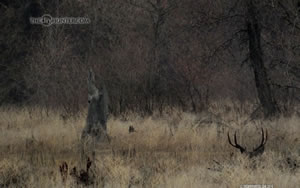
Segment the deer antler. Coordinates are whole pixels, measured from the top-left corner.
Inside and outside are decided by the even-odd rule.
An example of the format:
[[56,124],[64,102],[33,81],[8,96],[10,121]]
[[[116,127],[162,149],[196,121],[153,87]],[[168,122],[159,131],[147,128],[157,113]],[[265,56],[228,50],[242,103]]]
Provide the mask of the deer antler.
[[266,132],[266,136],[264,135],[264,131],[262,127],[261,131],[262,129],[261,133],[262,131],[262,137],[261,144],[257,147],[250,153],[250,157],[252,157],[260,155],[264,152],[264,147],[267,141],[268,136],[267,129]]
[[240,150],[241,153],[245,153],[247,156],[251,158],[257,156],[261,155],[264,151],[264,147],[267,141],[268,136],[267,129],[266,131],[266,135],[265,137],[263,128],[261,129],[262,135],[262,139],[260,145],[257,147],[252,151],[250,153],[248,150],[247,152],[245,147],[243,147],[237,143],[236,133],[235,131],[234,138],[234,144],[232,144],[229,134],[229,131],[228,134],[228,140],[230,145]]
[[233,146],[234,147],[239,149],[241,153],[243,153],[247,150],[245,149],[247,148],[243,147],[237,143],[236,133],[235,131],[234,138],[234,144],[232,144],[229,133],[228,131],[228,138],[229,144]]

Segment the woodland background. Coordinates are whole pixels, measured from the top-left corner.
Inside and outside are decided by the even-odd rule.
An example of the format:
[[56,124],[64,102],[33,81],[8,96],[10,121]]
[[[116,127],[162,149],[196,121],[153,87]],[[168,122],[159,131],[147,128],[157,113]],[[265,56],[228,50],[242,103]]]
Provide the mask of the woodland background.
[[[87,91],[86,80],[88,68],[92,67],[96,73],[99,84],[105,83],[110,96],[110,110],[115,116],[129,112],[137,112],[143,115],[151,115],[154,110],[162,111],[167,108],[179,108],[185,111],[200,112],[208,108],[212,102],[227,100],[234,101],[241,105],[249,102],[254,104],[253,111],[259,108],[265,117],[275,116],[279,113],[289,114],[299,102],[300,76],[300,24],[299,15],[300,2],[293,0],[225,0],[86,0],[56,0],[52,1],[40,0],[2,0],[0,6],[0,105],[4,106],[8,105],[42,107],[46,109],[61,109],[65,115],[75,115],[87,106]],[[87,17],[91,19],[91,25],[54,25],[47,27],[29,24],[29,18],[41,16],[48,13],[53,17]]]

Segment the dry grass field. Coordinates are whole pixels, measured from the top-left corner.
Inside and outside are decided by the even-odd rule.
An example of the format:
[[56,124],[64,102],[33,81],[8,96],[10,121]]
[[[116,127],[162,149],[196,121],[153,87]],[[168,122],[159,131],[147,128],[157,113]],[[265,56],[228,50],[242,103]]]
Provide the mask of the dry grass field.
[[[129,114],[124,118],[110,117],[108,123],[108,131],[111,138],[110,144],[94,147],[94,152],[88,149],[84,149],[84,156],[81,151],[80,135],[85,123],[85,113],[77,117],[66,119],[57,112],[45,112],[41,109],[31,109],[1,108],[0,115],[0,187],[127,187],[171,187],[236,188],[243,184],[270,184],[277,188],[294,188],[300,186],[300,142],[299,138],[300,128],[300,118],[295,115],[290,117],[283,117],[273,121],[255,121],[247,122],[247,107],[240,108],[233,105],[225,107],[216,104],[209,112],[198,114],[186,113],[174,110],[171,112],[165,111],[162,116],[156,115],[142,118],[134,114]],[[232,134],[237,130],[238,141],[251,150],[260,143],[260,127],[268,129],[268,138],[265,151],[261,156],[250,159],[228,144],[227,135],[228,131]],[[87,186],[73,172],[73,166],[79,171],[86,168],[88,156],[91,160]],[[133,126],[136,131],[132,133],[128,132],[129,126]],[[61,164],[68,164],[68,169],[64,167],[60,170]]]

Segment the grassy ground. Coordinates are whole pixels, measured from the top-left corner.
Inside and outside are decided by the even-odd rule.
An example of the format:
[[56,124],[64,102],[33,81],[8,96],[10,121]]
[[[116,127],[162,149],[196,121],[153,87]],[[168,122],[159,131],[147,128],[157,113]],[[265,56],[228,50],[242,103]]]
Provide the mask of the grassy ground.
[[[300,118],[293,116],[286,118],[282,117],[275,121],[246,121],[249,116],[246,107],[229,106],[223,108],[217,105],[208,112],[198,114],[184,113],[179,111],[165,112],[162,116],[154,115],[150,117],[144,118],[131,114],[123,118],[110,117],[108,124],[108,130],[112,143],[100,146],[95,146],[93,150],[86,148],[83,156],[81,150],[80,135],[85,123],[85,115],[74,118],[66,119],[56,112],[48,112],[48,116],[42,109],[0,109],[0,187],[86,187],[81,181],[72,174],[72,168],[76,166],[77,170],[85,169],[87,157],[92,161],[88,176],[89,187],[178,187],[231,188],[238,187],[242,184],[271,184],[279,188],[294,188],[300,185],[300,173],[299,169],[300,161],[300,142],[299,138],[300,128]],[[260,127],[268,129],[268,139],[265,152],[262,156],[252,159],[248,159],[228,144],[227,137],[228,130],[232,134],[236,129],[238,133],[238,140],[250,150],[260,142]],[[69,168],[62,174],[59,168],[65,162]],[[137,132],[128,134],[128,126],[133,126]]]

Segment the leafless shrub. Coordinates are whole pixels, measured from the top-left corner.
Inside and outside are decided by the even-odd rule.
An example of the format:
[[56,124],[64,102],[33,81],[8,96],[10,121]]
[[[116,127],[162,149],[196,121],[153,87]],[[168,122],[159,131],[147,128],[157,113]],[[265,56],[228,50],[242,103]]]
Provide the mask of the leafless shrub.
[[129,126],[129,131],[128,129],[129,133],[131,133],[135,132],[135,130],[133,126]]
[[94,178],[91,173],[90,170],[91,164],[92,166],[92,162],[89,157],[88,159],[87,157],[86,166],[86,170],[82,169],[78,171],[76,166],[74,166],[70,172],[69,174],[69,171],[67,162],[63,162],[60,166],[59,169],[62,179],[63,183],[65,183],[68,177],[68,173],[75,181],[77,185],[79,184],[88,185],[92,185],[94,182]]
[[67,179],[68,175],[68,166],[66,162],[64,162],[59,166],[59,170],[62,178],[62,182],[65,183]]

